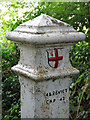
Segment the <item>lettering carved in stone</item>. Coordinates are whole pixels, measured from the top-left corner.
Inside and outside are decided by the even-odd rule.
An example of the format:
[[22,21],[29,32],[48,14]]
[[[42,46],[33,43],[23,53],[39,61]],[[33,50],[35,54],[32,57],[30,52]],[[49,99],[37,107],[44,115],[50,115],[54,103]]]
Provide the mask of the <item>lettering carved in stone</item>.
[[[57,101],[57,98],[54,96],[59,96],[59,101],[65,101],[65,97],[66,96],[62,95],[67,93],[67,89],[63,89],[54,91],[51,92],[47,92],[46,95],[47,98],[46,103],[47,104],[53,103]],[[52,99],[50,98],[52,95],[53,98]],[[55,97],[55,98],[54,99],[54,97]]]

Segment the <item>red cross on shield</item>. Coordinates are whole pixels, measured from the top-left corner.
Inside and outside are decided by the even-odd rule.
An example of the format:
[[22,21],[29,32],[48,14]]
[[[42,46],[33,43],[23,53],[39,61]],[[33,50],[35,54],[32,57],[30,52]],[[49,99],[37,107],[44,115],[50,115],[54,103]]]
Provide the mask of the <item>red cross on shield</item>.
[[59,51],[61,50],[56,48],[54,49],[50,50],[52,49],[48,50],[47,51],[48,59],[48,63],[50,67],[57,68],[59,64],[60,61],[63,60],[63,56],[62,56],[58,54],[58,49]]

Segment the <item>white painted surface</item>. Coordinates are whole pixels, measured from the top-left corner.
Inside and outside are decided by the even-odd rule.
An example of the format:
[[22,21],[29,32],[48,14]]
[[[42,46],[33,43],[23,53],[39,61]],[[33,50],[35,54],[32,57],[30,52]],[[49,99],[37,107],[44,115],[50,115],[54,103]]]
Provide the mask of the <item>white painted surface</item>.
[[20,60],[17,66],[12,67],[12,70],[18,73],[20,77],[19,79],[21,86],[21,117],[24,118],[69,118],[69,88],[71,77],[71,76],[79,73],[79,70],[76,69],[71,66],[69,59],[69,51],[72,45],[77,42],[85,39],[85,35],[82,33],[75,30],[69,25],[68,24],[56,19],[44,14],[36,18],[20,25],[12,32],[10,32],[6,34],[7,39],[12,40],[19,45],[20,51]]
[[54,81],[52,80],[40,82],[36,83],[28,78],[26,78],[22,76],[21,75],[19,80],[21,85],[21,110],[22,110],[21,114],[21,118],[68,118],[69,116],[69,87],[71,79],[69,77],[67,78],[62,79],[58,79]]

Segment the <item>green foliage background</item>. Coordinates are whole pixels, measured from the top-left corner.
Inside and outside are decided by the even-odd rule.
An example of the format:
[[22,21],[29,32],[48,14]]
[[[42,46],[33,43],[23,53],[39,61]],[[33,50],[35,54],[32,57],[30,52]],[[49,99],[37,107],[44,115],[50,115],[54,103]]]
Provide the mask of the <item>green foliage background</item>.
[[[21,1],[17,2],[13,1],[14,2],[5,2],[5,4],[4,5],[2,1],[0,4],[6,8],[7,9],[4,13],[0,8],[1,13],[0,20],[1,27],[0,28],[0,40],[2,51],[2,84],[3,94],[2,92],[3,112],[2,110],[4,120],[19,120],[20,118],[20,87],[17,74],[11,71],[11,67],[18,63],[19,57],[19,50],[17,45],[16,45],[11,41],[7,41],[5,37],[5,35],[8,31],[12,31],[20,24],[36,17],[43,13],[51,16],[61,20],[69,24],[74,27],[77,31],[80,31],[85,33],[86,37],[85,41],[79,42],[72,47],[70,53],[70,60],[73,66],[78,69],[80,70],[80,74],[72,78],[72,83],[70,87],[70,119],[76,119],[76,116],[80,119],[86,118],[87,120],[90,116],[89,115],[89,100],[90,96],[89,87],[89,72],[88,72],[90,67],[89,60],[90,53],[89,52],[90,48],[89,50],[90,29],[89,31],[90,25],[90,17],[89,12],[90,14],[89,6],[90,8],[90,4],[89,2],[85,3],[84,2],[80,3],[76,3],[72,2],[71,3],[65,2],[40,2],[38,3],[34,2],[30,3],[22,2]],[[23,12],[21,15],[19,14],[21,9]],[[8,16],[10,17],[8,19],[7,15]]]

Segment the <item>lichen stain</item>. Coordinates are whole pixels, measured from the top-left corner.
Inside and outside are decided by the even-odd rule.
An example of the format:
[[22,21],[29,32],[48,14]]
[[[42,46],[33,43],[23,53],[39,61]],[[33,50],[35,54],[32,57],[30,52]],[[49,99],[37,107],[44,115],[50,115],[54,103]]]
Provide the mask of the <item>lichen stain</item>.
[[52,73],[53,72],[57,69],[51,69]]
[[[50,116],[48,115],[49,111],[48,113],[49,107],[50,106],[48,106],[44,103],[43,102],[41,107],[42,115],[44,118],[50,118]],[[43,113],[44,113],[44,114],[43,115]]]
[[37,73],[42,74],[44,74],[48,72],[48,71],[41,70]]
[[65,115],[67,112],[68,112],[66,108],[66,110],[64,109],[62,109]]
[[49,37],[48,33],[47,36],[48,37]]
[[51,19],[52,23],[57,24],[61,26],[64,26],[64,23],[60,22],[59,22],[56,20]]
[[42,66],[39,66],[39,68],[42,68]]
[[67,94],[63,93],[63,96],[66,97],[66,95]]

